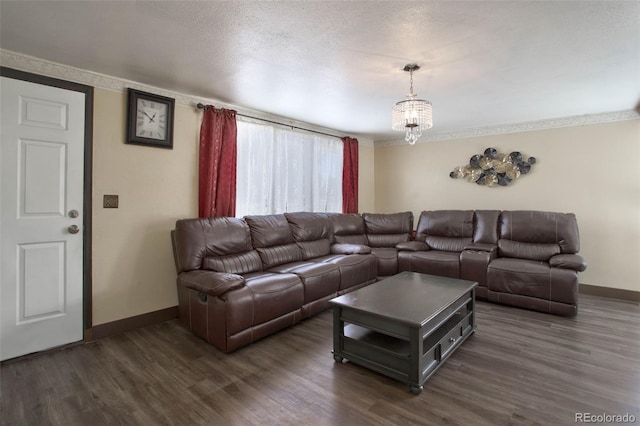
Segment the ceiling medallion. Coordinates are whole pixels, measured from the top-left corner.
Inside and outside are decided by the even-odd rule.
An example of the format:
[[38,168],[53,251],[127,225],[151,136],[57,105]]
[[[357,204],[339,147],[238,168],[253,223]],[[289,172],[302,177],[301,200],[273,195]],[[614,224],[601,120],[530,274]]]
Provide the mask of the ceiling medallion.
[[421,135],[423,130],[427,130],[433,127],[432,112],[432,103],[421,99],[416,99],[417,95],[413,93],[413,72],[421,68],[416,64],[406,64],[403,70],[410,73],[410,91],[405,100],[397,102],[392,109],[392,130],[405,132],[405,139],[410,145],[414,145]]

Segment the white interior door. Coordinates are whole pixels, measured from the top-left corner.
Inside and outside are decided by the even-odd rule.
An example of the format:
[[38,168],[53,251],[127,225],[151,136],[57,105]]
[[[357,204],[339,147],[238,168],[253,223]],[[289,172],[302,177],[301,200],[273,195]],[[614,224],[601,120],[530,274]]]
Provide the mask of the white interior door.
[[0,359],[3,360],[81,340],[83,336],[83,189],[84,123],[85,94],[4,77],[0,77],[1,116],[0,139],[0,305]]

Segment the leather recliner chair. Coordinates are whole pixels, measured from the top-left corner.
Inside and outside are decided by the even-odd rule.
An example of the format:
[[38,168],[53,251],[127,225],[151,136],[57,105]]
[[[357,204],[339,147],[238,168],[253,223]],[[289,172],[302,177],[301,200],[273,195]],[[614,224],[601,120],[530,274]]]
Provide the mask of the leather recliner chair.
[[498,256],[489,263],[487,273],[488,299],[491,301],[560,315],[573,316],[577,314],[578,288],[577,273],[586,269],[586,264],[583,258],[577,255],[579,248],[579,238],[577,222],[574,214],[533,211],[505,211],[500,214],[498,248]]

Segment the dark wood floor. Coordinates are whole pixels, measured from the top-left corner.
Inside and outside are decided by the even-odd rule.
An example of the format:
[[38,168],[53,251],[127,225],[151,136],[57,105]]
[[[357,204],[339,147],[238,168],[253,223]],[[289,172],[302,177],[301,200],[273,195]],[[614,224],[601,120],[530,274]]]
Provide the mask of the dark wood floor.
[[335,364],[332,357],[331,318],[330,310],[227,356],[183,329],[176,320],[89,343],[6,362],[0,366],[2,425],[110,425],[115,424],[160,425],[165,424],[188,425],[410,425],[498,425],[527,424],[552,425],[575,424],[575,413],[608,414],[632,414],[640,423],[640,308],[637,304],[584,295],[577,318],[570,319],[480,302],[477,308],[478,329],[425,385],[425,389],[418,397],[410,393],[407,386],[350,363]]

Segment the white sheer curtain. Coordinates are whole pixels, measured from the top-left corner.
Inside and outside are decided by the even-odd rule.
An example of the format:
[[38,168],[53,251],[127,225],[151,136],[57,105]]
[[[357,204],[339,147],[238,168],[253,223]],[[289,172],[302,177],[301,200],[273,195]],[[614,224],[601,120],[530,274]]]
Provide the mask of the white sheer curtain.
[[253,123],[238,121],[237,154],[236,216],[268,214],[299,211],[328,212],[340,212],[342,207],[342,183],[343,147],[340,139]]

